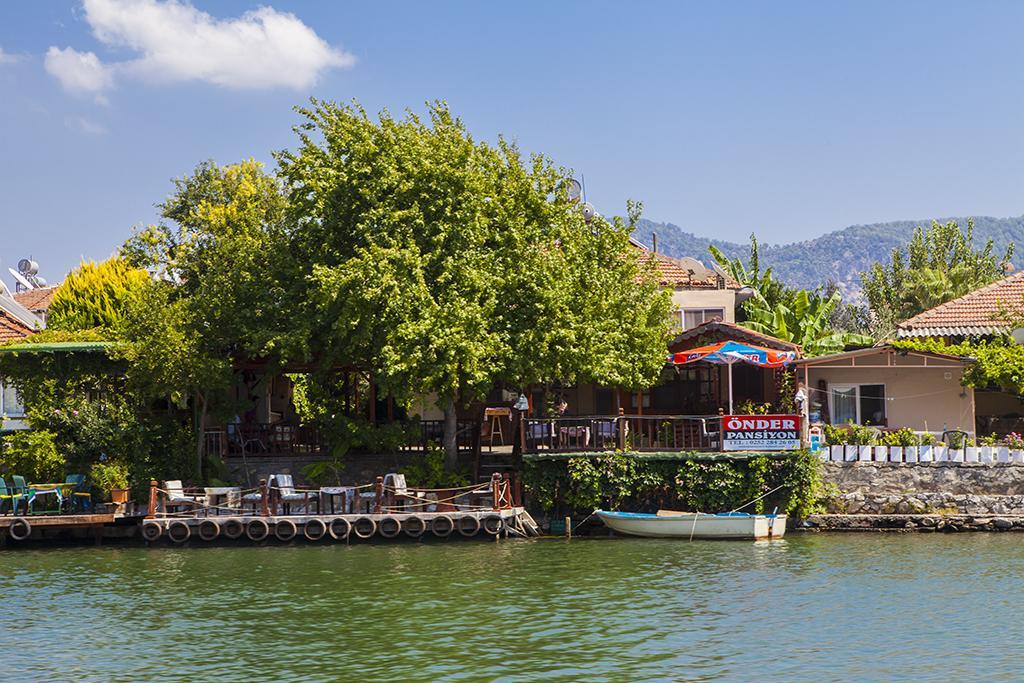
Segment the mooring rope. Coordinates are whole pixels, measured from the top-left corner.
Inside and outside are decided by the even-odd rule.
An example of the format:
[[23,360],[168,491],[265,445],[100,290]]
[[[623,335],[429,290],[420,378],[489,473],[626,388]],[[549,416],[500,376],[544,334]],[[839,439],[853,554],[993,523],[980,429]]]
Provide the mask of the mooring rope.
[[729,512],[737,512],[742,509],[750,505],[759,501],[777,491],[788,486],[788,484],[781,484],[773,489],[750,501],[744,504],[739,507],[732,510]]

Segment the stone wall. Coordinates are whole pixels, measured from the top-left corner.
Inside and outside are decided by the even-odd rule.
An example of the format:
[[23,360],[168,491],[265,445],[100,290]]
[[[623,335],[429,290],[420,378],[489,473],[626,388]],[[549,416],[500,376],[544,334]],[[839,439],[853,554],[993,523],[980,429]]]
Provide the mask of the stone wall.
[[944,462],[928,463],[824,462],[823,467],[824,480],[836,489],[836,495],[830,499],[828,512],[839,514],[956,514],[979,515],[1024,514],[1024,464],[1014,463],[985,464]]
[[[266,479],[272,474],[291,474],[299,485],[309,485],[302,473],[304,468],[310,464],[329,460],[328,456],[317,454],[289,454],[262,454],[248,455],[244,459],[240,456],[229,457],[225,459],[225,464],[233,480],[247,486],[256,486],[260,479]],[[399,471],[408,465],[417,456],[407,453],[376,455],[350,454],[344,458],[344,469],[340,475],[343,482],[372,483],[377,476]]]

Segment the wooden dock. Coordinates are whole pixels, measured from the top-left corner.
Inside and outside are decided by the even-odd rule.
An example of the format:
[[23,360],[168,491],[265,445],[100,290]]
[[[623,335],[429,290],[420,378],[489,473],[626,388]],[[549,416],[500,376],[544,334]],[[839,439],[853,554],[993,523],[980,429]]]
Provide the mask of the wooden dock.
[[98,514],[8,516],[0,516],[0,546],[4,546],[9,539],[17,541],[30,540],[39,540],[69,535],[84,538],[90,538],[97,543],[101,542],[106,527],[115,524],[116,515],[112,513],[102,513]]

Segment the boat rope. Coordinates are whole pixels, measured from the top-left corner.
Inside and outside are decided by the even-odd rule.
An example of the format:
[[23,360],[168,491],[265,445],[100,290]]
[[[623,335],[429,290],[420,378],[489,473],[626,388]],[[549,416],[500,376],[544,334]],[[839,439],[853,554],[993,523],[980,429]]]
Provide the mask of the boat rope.
[[784,483],[776,487],[756,498],[730,511],[730,512],[737,512],[750,505],[757,502],[783,488],[785,488],[789,485]]

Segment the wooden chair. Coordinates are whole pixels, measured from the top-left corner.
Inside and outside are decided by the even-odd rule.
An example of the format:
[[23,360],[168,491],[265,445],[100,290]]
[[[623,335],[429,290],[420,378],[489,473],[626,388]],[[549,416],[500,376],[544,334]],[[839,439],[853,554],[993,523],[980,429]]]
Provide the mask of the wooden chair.
[[189,508],[193,509],[205,506],[206,502],[205,495],[195,493],[191,493],[185,490],[181,480],[166,480],[164,484],[165,493],[164,512],[169,513],[173,511],[178,511]]

